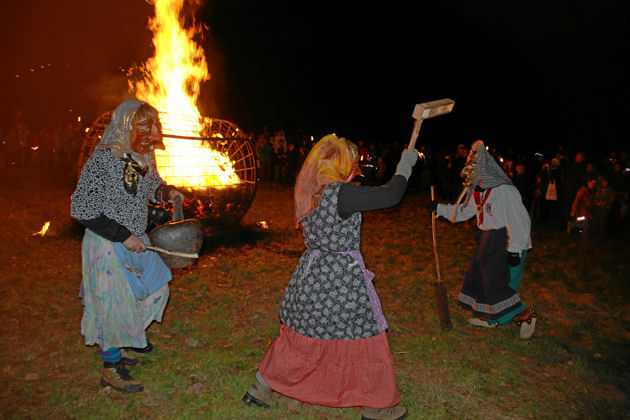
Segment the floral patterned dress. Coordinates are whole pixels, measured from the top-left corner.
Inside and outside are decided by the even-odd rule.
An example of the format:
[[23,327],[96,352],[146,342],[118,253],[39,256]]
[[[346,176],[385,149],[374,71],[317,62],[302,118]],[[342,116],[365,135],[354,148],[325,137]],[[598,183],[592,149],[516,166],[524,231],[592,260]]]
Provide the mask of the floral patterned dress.
[[366,269],[360,252],[361,212],[356,212],[345,220],[338,215],[337,202],[341,183],[334,183],[327,186],[316,209],[302,221],[307,250],[302,256],[285,292],[280,313],[283,323],[277,338],[259,366],[260,373],[273,390],[305,402],[336,407],[360,406],[381,408],[393,406],[400,401],[393,369],[393,360],[385,332],[387,323],[382,313],[379,299],[372,283],[373,273]]

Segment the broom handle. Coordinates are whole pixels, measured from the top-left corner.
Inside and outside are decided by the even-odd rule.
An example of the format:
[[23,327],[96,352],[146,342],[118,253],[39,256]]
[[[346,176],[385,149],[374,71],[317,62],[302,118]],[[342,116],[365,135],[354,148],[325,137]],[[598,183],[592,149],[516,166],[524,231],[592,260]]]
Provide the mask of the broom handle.
[[414,120],[414,126],[413,128],[411,137],[408,148],[410,151],[414,150],[415,146],[423,119],[417,120],[418,119]]
[[146,249],[151,250],[156,252],[179,257],[188,258],[195,258],[193,259],[199,258],[198,254],[188,253],[184,253],[175,251],[171,251],[150,245],[146,245]]
[[[433,247],[435,259],[437,282],[440,283],[441,281],[439,262],[438,251],[437,252],[436,232],[435,211],[432,211],[431,217],[432,219],[432,233]],[[435,199],[434,192],[434,188],[433,184],[430,188],[431,192],[431,200],[434,201]]]

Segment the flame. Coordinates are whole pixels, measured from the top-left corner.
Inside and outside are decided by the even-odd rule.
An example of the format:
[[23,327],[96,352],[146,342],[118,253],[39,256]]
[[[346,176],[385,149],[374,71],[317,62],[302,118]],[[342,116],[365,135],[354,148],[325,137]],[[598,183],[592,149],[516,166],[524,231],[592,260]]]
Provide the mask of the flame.
[[51,223],[50,221],[45,222],[45,223],[40,231],[33,234],[33,236],[39,235],[43,237],[45,235],[49,228]]
[[264,221],[261,221],[257,222],[257,226],[258,226],[263,229],[268,230],[269,228],[269,227],[266,221],[262,220]]
[[[152,31],[155,55],[146,62],[140,70],[144,75],[144,79],[136,83],[129,81],[130,90],[135,90],[138,98],[151,104],[162,112],[162,123],[165,132],[175,132],[178,136],[191,137],[200,137],[203,119],[196,105],[200,90],[201,83],[210,79],[203,49],[192,40],[196,32],[195,28],[184,29],[181,24],[180,14],[184,0],[155,0],[155,17],[149,20],[149,27]],[[177,139],[164,137],[165,150],[155,150],[158,172],[165,181],[174,186],[194,188],[238,184],[240,181],[228,156],[211,148],[208,144],[200,140]],[[174,123],[169,120],[168,114],[187,116],[192,123],[184,129],[180,126],[173,130]]]

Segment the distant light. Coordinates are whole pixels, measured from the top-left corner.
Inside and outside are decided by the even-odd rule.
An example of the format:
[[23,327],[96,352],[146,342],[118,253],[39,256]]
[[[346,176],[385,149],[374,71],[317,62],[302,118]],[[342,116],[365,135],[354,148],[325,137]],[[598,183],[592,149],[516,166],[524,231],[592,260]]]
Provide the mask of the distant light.
[[38,150],[39,146],[33,146],[32,145],[31,150],[36,151]]
[[78,122],[81,122],[81,116],[78,116],[77,119]]
[[15,77],[18,78],[21,76],[18,74],[16,74]]

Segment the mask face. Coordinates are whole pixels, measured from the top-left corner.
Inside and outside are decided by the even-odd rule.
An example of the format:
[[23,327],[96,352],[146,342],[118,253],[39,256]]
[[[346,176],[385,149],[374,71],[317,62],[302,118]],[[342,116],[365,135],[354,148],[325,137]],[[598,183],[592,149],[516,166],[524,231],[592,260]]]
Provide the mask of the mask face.
[[471,151],[468,156],[467,160],[464,167],[461,172],[461,175],[464,179],[463,185],[467,187],[472,187],[473,181],[475,175],[477,159],[476,151]]
[[155,122],[151,120],[146,120],[135,123],[132,132],[130,139],[132,149],[137,153],[144,154],[155,148],[161,149],[165,148],[162,142],[161,124],[159,122]]

